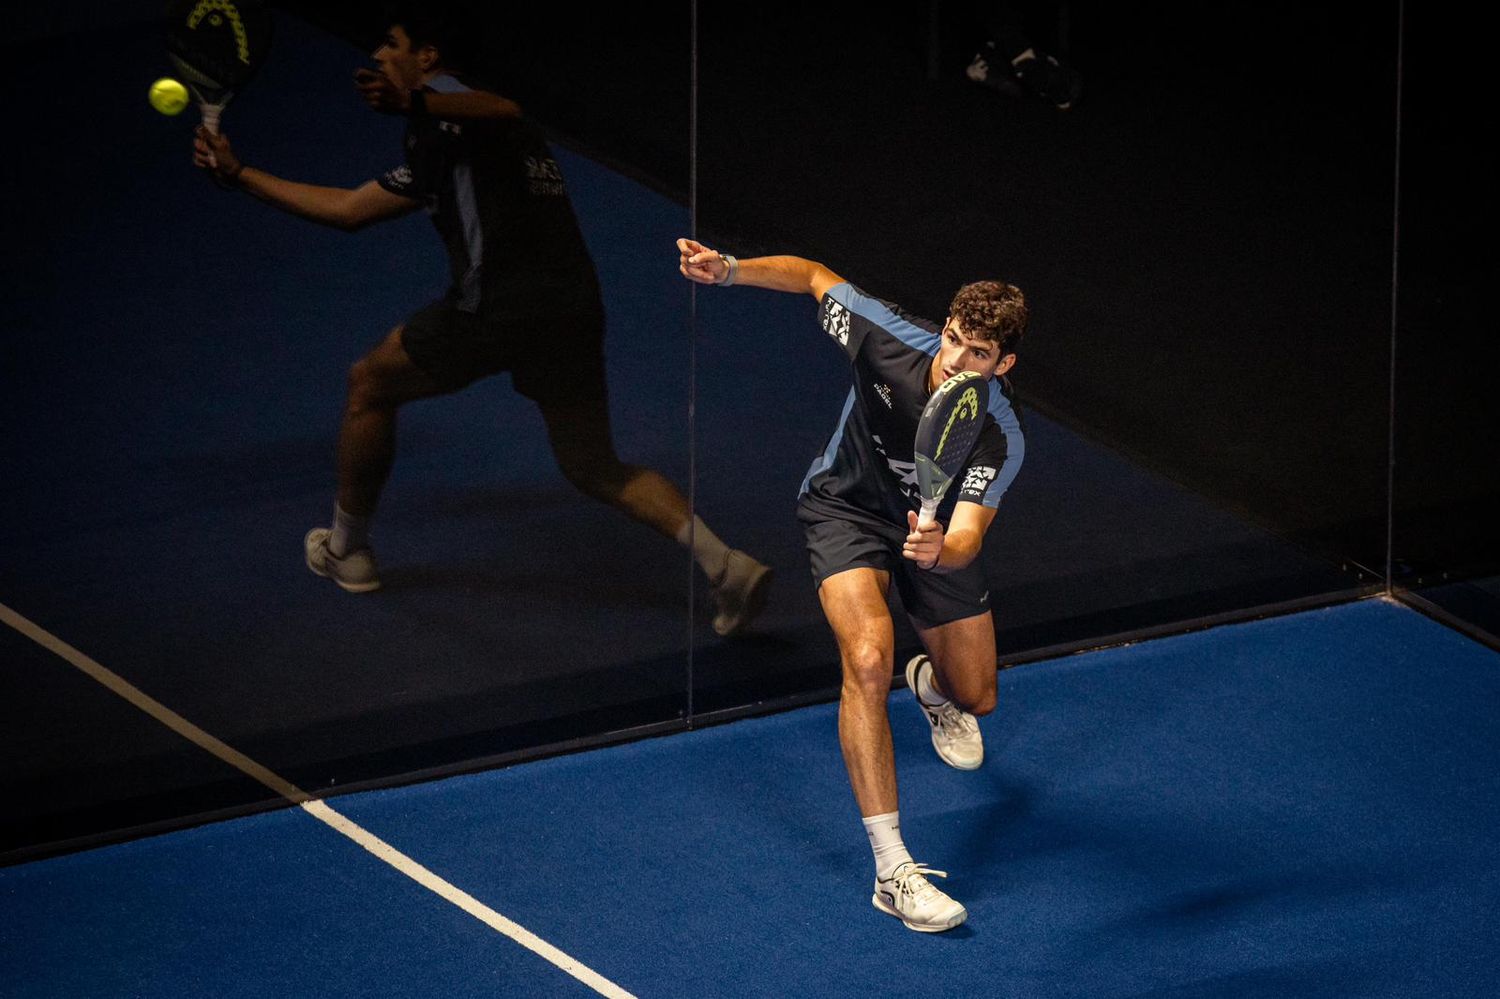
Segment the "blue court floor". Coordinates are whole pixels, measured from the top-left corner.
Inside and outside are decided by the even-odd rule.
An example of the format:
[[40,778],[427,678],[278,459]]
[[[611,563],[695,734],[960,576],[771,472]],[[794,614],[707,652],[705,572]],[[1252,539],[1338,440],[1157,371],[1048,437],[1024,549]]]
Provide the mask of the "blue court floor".
[[[830,705],[444,781],[329,800],[333,809],[460,890],[539,937],[622,992],[642,996],[733,996],[953,994],[1004,996],[1491,996],[1500,971],[1494,916],[1500,904],[1500,730],[1500,656],[1396,604],[1374,600],[1019,667],[1001,674],[1001,709],[982,723],[989,757],[978,773],[952,772],[936,759],[906,691],[892,694],[905,837],[918,859],[953,874],[944,887],[970,907],[970,922],[947,935],[916,935],[869,906],[870,857],[842,769]],[[0,871],[0,994],[20,996],[587,996],[595,991],[299,810],[290,809]]]

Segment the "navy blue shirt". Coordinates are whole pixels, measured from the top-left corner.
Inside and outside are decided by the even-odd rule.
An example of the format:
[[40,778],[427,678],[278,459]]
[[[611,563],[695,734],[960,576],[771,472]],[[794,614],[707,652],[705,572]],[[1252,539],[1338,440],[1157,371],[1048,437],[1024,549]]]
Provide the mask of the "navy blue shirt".
[[[814,460],[802,485],[802,501],[831,514],[844,505],[906,525],[906,511],[920,509],[913,442],[921,413],[931,394],[928,385],[932,362],[942,343],[938,325],[907,315],[897,307],[871,297],[844,282],[828,290],[819,303],[822,328],[850,355],[854,381],[840,421],[823,454]],[[991,382],[987,418],[965,468],[955,479],[937,513],[946,522],[959,500],[996,508],[1022,465],[1025,440],[1009,382],[999,376]]]

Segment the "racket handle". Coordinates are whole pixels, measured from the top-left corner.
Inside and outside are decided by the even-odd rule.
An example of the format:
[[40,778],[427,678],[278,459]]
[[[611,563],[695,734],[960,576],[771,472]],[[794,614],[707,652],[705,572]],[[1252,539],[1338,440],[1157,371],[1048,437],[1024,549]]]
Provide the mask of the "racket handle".
[[[212,135],[220,135],[220,121],[224,105],[200,101],[199,105],[202,123],[205,129]],[[210,165],[216,168],[218,164],[216,158],[210,153]]]
[[935,521],[935,515],[939,500],[924,498],[921,502],[918,520],[918,526],[921,527],[929,525]]

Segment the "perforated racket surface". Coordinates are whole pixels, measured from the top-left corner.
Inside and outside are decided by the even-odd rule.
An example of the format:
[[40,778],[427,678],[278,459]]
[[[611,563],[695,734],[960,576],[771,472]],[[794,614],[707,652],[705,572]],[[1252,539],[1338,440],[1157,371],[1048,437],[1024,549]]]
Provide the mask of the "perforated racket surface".
[[952,481],[964,468],[983,426],[988,402],[988,382],[976,372],[961,372],[941,383],[927,403],[919,420],[914,446],[916,470],[921,506],[918,524],[925,525],[933,521],[936,510]]

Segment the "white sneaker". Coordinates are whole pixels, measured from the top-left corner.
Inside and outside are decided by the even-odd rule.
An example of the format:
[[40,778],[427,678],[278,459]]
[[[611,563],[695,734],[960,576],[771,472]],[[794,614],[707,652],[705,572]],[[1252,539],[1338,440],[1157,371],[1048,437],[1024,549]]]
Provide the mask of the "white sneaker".
[[331,579],[348,592],[359,593],[372,591],[381,587],[373,554],[369,547],[350,552],[341,558],[334,556],[327,544],[332,531],[327,528],[314,528],[308,532],[304,539],[306,563],[309,569],[318,575]]
[[875,908],[901,919],[908,928],[920,932],[941,932],[956,927],[965,921],[967,914],[965,907],[927,881],[927,875],[947,877],[945,872],[933,870],[915,862],[909,861],[897,866],[888,880],[876,879],[872,902]]
[[773,570],[740,550],[729,550],[726,556],[725,567],[718,580],[712,584],[712,593],[718,611],[711,624],[718,635],[728,637],[742,632],[765,606],[768,590],[773,574]]
[[927,655],[919,654],[910,660],[906,668],[906,679],[909,688],[930,723],[932,743],[939,757],[952,767],[962,770],[975,770],[981,766],[984,754],[982,735],[975,717],[963,711],[950,700],[936,707],[925,704],[917,694],[919,677],[923,668],[933,669]]

